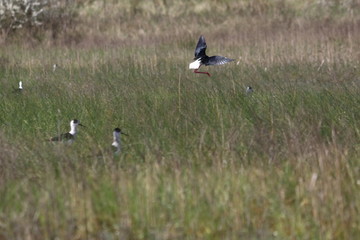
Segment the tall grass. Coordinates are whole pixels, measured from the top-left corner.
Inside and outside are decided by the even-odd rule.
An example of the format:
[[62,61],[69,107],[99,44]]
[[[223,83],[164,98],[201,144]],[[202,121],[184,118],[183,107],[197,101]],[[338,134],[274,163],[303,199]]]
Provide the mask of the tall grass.
[[[360,111],[358,55],[359,48],[357,23],[308,25],[309,27],[277,25],[256,25],[252,29],[237,21],[229,23],[229,28],[237,31],[227,32],[219,25],[205,29],[210,55],[217,54],[235,58],[235,62],[224,66],[207,68],[213,74],[211,78],[187,71],[187,63],[192,60],[198,32],[193,29],[185,35],[175,34],[178,38],[154,35],[151,41],[129,42],[121,47],[73,48],[59,47],[27,49],[16,46],[1,49],[0,90],[0,239],[267,239],[357,239],[359,235],[359,157]],[[69,120],[76,118],[88,127],[81,129],[74,144],[51,143],[46,140],[69,129]],[[130,135],[123,137],[123,150],[120,156],[114,156],[111,150],[112,131],[117,125]],[[12,88],[17,86],[19,80],[23,81],[24,91],[20,94],[13,93]],[[253,94],[245,94],[246,85],[251,85],[255,90]],[[52,66],[55,62],[61,67],[53,72]]]

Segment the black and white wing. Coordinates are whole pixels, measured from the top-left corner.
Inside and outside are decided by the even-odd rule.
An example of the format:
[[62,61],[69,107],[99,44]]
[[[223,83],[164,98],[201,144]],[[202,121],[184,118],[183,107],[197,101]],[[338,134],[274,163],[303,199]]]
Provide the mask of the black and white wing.
[[68,132],[66,133],[64,133],[59,136],[52,137],[50,140],[51,141],[58,141],[69,140],[74,139],[74,136]]
[[225,64],[229,62],[233,61],[236,59],[232,59],[220,56],[211,56],[213,57],[209,57],[207,64],[204,65],[220,65]]
[[207,47],[204,36],[200,36],[200,37],[198,41],[197,45],[195,49],[195,59],[205,56],[206,56],[206,49]]

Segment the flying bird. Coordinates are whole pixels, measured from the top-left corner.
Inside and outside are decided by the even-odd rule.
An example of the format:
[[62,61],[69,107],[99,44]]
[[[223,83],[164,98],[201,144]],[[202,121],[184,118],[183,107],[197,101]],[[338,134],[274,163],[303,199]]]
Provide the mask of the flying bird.
[[71,128],[69,132],[60,134],[61,135],[53,137],[49,140],[52,141],[63,141],[68,143],[72,143],[75,139],[77,132],[77,126],[81,126],[86,127],[80,123],[79,120],[75,119],[72,119],[70,123],[70,128]]
[[203,65],[207,66],[210,65],[222,65],[229,62],[234,61],[234,59],[232,59],[220,56],[212,56],[210,57],[206,55],[206,49],[207,47],[206,42],[204,36],[200,36],[197,45],[195,49],[195,57],[194,59],[195,61],[189,64],[189,69],[194,69],[194,73],[196,73],[207,74],[210,78],[210,74],[207,72],[201,72],[197,70]]

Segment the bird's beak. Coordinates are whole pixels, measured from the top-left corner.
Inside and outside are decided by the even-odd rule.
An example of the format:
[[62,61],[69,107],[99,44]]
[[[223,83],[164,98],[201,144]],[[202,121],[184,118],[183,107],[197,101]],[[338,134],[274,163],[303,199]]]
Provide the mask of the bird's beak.
[[121,132],[121,134],[125,135],[126,136],[130,136],[128,134]]
[[83,127],[87,127],[85,126],[80,123],[78,125]]

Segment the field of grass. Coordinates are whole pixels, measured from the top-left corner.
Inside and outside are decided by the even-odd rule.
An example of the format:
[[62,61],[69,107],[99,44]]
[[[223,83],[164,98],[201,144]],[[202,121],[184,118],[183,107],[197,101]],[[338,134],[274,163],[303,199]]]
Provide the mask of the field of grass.
[[[136,37],[128,36],[134,41],[122,41],[118,44],[80,44],[81,46],[46,45],[31,48],[10,44],[0,50],[0,239],[243,239],[360,239],[360,30],[358,21],[334,20],[304,21],[293,25],[283,21],[267,23],[263,18],[255,22],[252,18],[227,18],[221,23],[209,27],[203,18],[191,15],[187,21],[196,23],[188,30],[183,24],[168,26],[162,21],[157,25],[167,30],[163,35],[157,31]],[[188,67],[200,33],[206,36],[209,55],[220,54],[237,60],[224,66],[202,67],[213,75],[194,74]],[[46,140],[69,129],[69,120],[78,118],[87,128],[80,128],[75,144],[52,143]],[[114,156],[111,149],[112,132],[115,127],[121,127],[129,136],[122,136],[123,149],[120,156]],[[24,89],[22,93],[12,93],[21,79]],[[247,95],[245,89],[250,84],[255,92]],[[53,72],[51,67],[55,63],[61,66]],[[151,24],[145,17],[143,24]],[[216,23],[216,15],[210,21]]]

